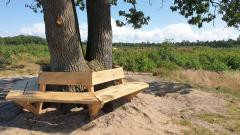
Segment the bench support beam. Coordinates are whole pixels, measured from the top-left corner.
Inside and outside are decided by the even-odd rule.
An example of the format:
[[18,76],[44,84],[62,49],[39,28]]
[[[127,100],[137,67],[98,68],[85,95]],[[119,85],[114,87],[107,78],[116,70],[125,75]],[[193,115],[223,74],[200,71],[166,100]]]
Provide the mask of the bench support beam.
[[15,101],[17,104],[23,107],[29,111],[35,114],[39,114],[38,109],[34,106],[31,104],[26,102],[16,101]]
[[[42,110],[43,102],[40,102],[36,103],[36,110],[37,108],[36,112],[37,110],[37,114],[41,114]],[[39,91],[45,92],[46,90],[46,84],[40,84],[39,89]]]
[[142,91],[138,91],[136,92],[135,92],[124,97],[124,99],[128,101],[128,102],[132,102],[131,101],[137,94],[141,92]]
[[97,115],[99,111],[102,107],[102,104],[98,103],[93,104],[89,105],[88,106],[90,119],[92,119],[96,118]]

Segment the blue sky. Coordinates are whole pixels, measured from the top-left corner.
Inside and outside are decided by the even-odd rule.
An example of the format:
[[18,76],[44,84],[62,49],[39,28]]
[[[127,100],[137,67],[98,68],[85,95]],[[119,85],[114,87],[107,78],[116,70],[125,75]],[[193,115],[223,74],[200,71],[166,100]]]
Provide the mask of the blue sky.
[[[169,1],[164,1],[163,6],[160,0],[151,0],[152,5],[149,5],[149,0],[139,0],[137,7],[145,12],[145,14],[151,17],[149,25],[145,26],[141,29],[137,30],[132,29],[129,25],[122,28],[116,27],[113,20],[120,19],[117,12],[121,9],[126,9],[130,6],[122,2],[119,3],[118,6],[112,6],[112,22],[114,41],[117,42],[140,42],[144,41],[157,42],[161,42],[167,39],[173,39],[173,41],[177,41],[188,40],[193,41],[200,40],[204,41],[209,40],[219,40],[236,39],[240,32],[233,28],[227,28],[226,23],[221,20],[220,17],[215,20],[215,27],[211,23],[203,25],[203,28],[199,29],[195,26],[191,26],[187,24],[187,20],[183,17],[177,13],[172,13],[169,7],[173,2],[173,0]],[[35,13],[28,8],[24,7],[26,3],[31,3],[32,0],[25,0],[20,2],[19,0],[11,0],[11,3],[6,7],[6,0],[0,0],[0,18],[2,18],[0,22],[0,36],[12,36],[20,34],[31,35],[45,36],[44,32],[44,28],[43,13]],[[82,11],[78,10],[78,15],[80,24],[80,28],[82,35],[83,39],[87,39],[87,32],[86,13]]]

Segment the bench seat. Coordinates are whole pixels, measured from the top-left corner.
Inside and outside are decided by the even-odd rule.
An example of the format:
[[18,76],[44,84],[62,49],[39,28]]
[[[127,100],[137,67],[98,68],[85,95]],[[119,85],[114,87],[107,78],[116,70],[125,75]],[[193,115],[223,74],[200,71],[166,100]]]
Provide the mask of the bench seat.
[[37,102],[47,102],[66,103],[70,103],[89,104],[93,104],[99,102],[99,100],[95,97],[93,93],[87,92],[82,93],[70,92],[51,92],[31,91],[27,91],[24,95],[23,91],[10,91],[6,98],[8,100],[14,101]]
[[148,87],[150,86],[146,83],[142,82],[126,82],[123,84],[121,84],[109,87],[101,90],[94,93],[95,95],[102,103],[103,104],[110,101],[117,99],[121,97],[127,96],[127,95],[136,93],[136,94],[140,92],[143,89]]
[[143,82],[126,82],[123,84],[121,84],[109,87],[93,93],[89,92],[80,93],[72,92],[51,92],[31,91],[27,91],[24,95],[23,91],[10,91],[7,96],[6,99],[8,100],[15,101],[36,102],[46,102],[67,103],[71,103],[88,104],[92,104],[100,102],[103,104],[105,103],[119,98],[142,90],[143,89],[148,87],[148,84]]

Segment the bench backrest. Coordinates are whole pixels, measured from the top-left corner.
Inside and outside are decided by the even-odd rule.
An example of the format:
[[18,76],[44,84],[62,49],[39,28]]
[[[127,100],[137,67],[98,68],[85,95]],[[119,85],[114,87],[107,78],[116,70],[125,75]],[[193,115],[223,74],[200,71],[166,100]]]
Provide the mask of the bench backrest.
[[108,70],[106,70],[95,72],[43,72],[39,73],[38,81],[38,84],[42,84],[47,85],[45,84],[58,85],[80,85],[91,86],[102,83],[120,79],[124,78],[124,73],[122,68],[120,67],[121,68],[116,68]]
[[124,75],[123,68],[120,67],[118,68],[107,70],[106,70],[95,72],[92,73],[92,85],[100,84],[106,82],[112,81],[114,80],[118,80],[124,78]]

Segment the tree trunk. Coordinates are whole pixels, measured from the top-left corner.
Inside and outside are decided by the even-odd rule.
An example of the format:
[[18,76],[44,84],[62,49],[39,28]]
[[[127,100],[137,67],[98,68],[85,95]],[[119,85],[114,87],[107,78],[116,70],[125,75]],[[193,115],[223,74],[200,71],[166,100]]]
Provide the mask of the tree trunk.
[[91,61],[95,60],[99,62],[100,62],[105,69],[111,69],[112,67],[112,37],[111,18],[111,14],[110,5],[107,0],[87,0],[86,3],[87,8],[88,26],[88,39],[86,55],[86,59],[87,61]]
[[72,72],[85,71],[89,70],[89,68],[84,59],[83,53],[80,44],[79,32],[79,28],[77,24],[77,19],[74,13],[73,1],[71,0],[41,0],[42,4],[44,16],[46,34],[46,38],[47,40],[51,58],[50,62],[51,70],[52,71],[61,71]]
[[[51,58],[50,63],[51,71],[71,72],[90,71],[89,67],[86,62],[80,44],[80,35],[77,17],[74,5],[74,0],[42,0],[41,2],[43,9],[45,25],[46,35],[47,40]],[[76,87],[70,86],[51,86],[50,90],[52,89],[62,91],[82,91],[84,88],[81,86]],[[66,112],[76,105],[68,104],[60,104],[59,108],[62,112]]]
[[[85,57],[87,61],[96,61],[101,65],[96,65],[105,69],[111,69],[112,67],[112,37],[111,16],[111,8],[109,3],[107,2],[110,0],[87,0],[86,3],[87,8],[88,26],[88,38],[86,55]],[[108,103],[103,106],[103,112],[108,112],[112,111],[115,107],[115,103],[111,102]],[[99,85],[95,86],[95,89],[101,89],[109,86],[113,84],[113,82],[108,82],[110,83],[106,83]],[[99,69],[102,70],[104,69]]]

